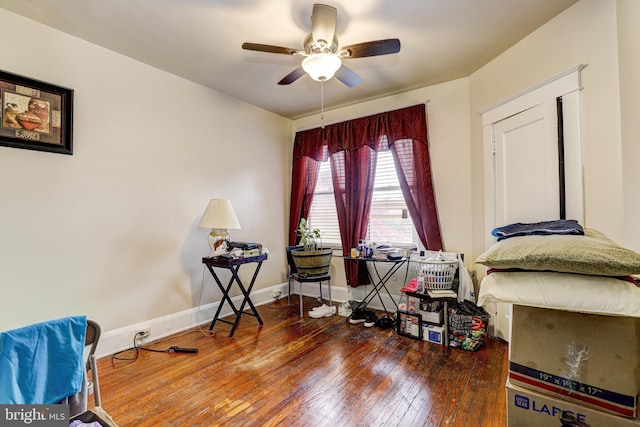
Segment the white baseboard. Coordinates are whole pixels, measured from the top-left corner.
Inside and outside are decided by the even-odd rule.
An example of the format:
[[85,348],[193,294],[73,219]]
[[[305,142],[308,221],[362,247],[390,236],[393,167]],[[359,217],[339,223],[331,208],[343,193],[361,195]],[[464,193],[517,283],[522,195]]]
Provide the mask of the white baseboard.
[[[221,301],[216,302],[189,309],[173,314],[126,326],[118,329],[107,331],[102,333],[96,353],[97,358],[108,356],[120,351],[133,347],[133,340],[136,332],[142,329],[150,329],[151,334],[147,343],[157,340],[200,325],[209,325]],[[283,283],[251,292],[251,299],[255,307],[273,302],[273,292],[279,289],[286,298],[287,283]],[[220,317],[228,316],[233,313],[227,302],[223,307]],[[230,298],[237,307],[242,303],[242,295]]]
[[[117,329],[103,332],[96,353],[97,358],[107,357],[113,354],[133,347],[133,340],[136,332],[142,329],[150,329],[151,335],[146,343],[161,339],[199,325],[209,325],[221,301],[212,303],[142,322]],[[371,284],[356,288],[340,286],[331,286],[331,298],[334,304],[352,300],[361,301],[372,288]],[[282,294],[281,298],[286,298],[288,293],[288,283],[284,282],[270,287],[257,290],[251,293],[251,299],[255,307],[273,302],[273,292],[280,290]],[[319,297],[319,291],[317,283],[307,283],[302,285],[302,292],[304,296]],[[395,306],[384,290],[381,294],[384,305],[389,312],[395,312]],[[383,309],[380,299],[376,296],[367,307],[379,310]],[[231,315],[232,311],[228,304],[224,304],[220,317]],[[293,282],[291,292],[296,295],[300,290],[298,282]],[[242,301],[242,295],[230,298],[237,307]],[[323,287],[323,296],[326,301],[329,297],[326,283]],[[393,295],[395,302],[399,302],[400,296]],[[312,306],[308,307],[304,306],[305,311],[311,310]],[[292,300],[292,304],[297,304],[297,300]]]

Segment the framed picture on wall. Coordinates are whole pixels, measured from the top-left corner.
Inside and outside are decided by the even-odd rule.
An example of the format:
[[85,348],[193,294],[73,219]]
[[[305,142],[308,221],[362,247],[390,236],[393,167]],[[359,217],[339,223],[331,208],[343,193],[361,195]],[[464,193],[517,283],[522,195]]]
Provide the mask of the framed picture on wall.
[[0,71],[0,98],[2,102],[0,126],[0,145],[4,146],[72,155],[73,151],[72,137],[73,115],[73,90],[2,71]]

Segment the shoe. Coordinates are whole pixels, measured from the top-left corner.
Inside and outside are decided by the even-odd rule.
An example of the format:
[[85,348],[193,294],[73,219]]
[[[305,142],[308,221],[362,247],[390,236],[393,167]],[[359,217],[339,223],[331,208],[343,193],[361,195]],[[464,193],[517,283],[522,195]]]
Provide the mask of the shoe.
[[395,326],[395,321],[392,319],[388,317],[382,317],[376,321],[376,326],[382,329],[387,329],[391,328]]
[[376,316],[373,314],[368,314],[363,325],[364,327],[369,328],[373,327],[377,322],[378,320],[377,316]]
[[322,309],[323,310],[325,310],[329,307],[325,304],[321,305],[323,306],[314,307],[311,311],[314,311]]
[[374,315],[375,315],[372,311],[363,309],[361,308],[358,308],[354,309],[349,319],[350,324],[355,324],[362,323],[366,321],[367,316]]
[[336,313],[336,307],[334,306],[328,306],[324,305],[322,306],[317,308],[309,311],[308,314],[310,318],[315,318],[330,317]]

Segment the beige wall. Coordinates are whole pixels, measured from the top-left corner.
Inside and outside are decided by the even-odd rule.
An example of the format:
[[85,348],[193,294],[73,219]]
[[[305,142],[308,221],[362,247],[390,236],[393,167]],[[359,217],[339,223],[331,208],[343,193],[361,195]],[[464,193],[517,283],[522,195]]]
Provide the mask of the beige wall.
[[640,252],[640,223],[638,219],[640,211],[640,121],[638,117],[640,110],[640,37],[640,3],[636,0],[618,0],[618,26],[621,114],[622,155],[624,202],[624,239],[628,247]]
[[67,315],[84,313],[99,320],[106,331],[189,309],[197,305],[204,279],[203,305],[220,299],[220,294],[200,261],[208,253],[207,232],[195,227],[210,198],[230,198],[243,229],[231,231],[233,239],[263,242],[271,250],[270,259],[264,264],[255,289],[285,281],[284,245],[291,124],[288,120],[0,9],[0,69],[75,89],[74,156],[0,147],[0,288],[0,330]]
[[[629,230],[638,228],[631,224],[631,216],[625,214],[625,197],[631,197],[628,188],[637,186],[637,176],[623,174],[623,146],[621,137],[620,86],[618,55],[618,33],[616,17],[617,0],[581,0],[478,71],[470,76],[471,112],[471,153],[472,163],[474,256],[484,250],[484,243],[482,139],[479,111],[579,64],[588,65],[582,72],[582,122],[584,165],[585,225],[599,230],[623,245],[638,248],[640,243]],[[638,19],[634,28],[629,28],[623,36],[638,39]],[[637,137],[634,143],[627,143],[626,150],[633,150],[637,145]],[[628,79],[638,79],[636,74]]]

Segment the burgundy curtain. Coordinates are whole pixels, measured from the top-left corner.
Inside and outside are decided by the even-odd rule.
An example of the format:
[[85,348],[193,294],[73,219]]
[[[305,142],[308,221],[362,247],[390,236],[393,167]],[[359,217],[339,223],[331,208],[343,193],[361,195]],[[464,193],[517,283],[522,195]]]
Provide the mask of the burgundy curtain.
[[[367,146],[363,147],[354,151],[340,151],[330,156],[334,191],[342,244],[343,254],[349,254],[351,248],[357,247],[358,241],[366,236],[375,177],[376,151]],[[367,283],[368,279],[365,263],[345,260],[345,267],[347,282],[350,286],[359,286]]]
[[427,144],[422,144],[414,140],[402,139],[394,142],[390,147],[398,175],[399,180],[404,199],[420,240],[424,246],[430,250],[443,250],[438,217],[433,190],[429,153]]
[[298,243],[297,229],[301,218],[308,218],[313,196],[317,182],[319,171],[321,161],[326,160],[326,145],[324,144],[323,133],[318,128],[304,133],[297,133],[294,142],[294,151],[292,169],[290,210],[289,239],[289,245],[294,245]]
[[[442,244],[431,176],[424,103],[414,106],[330,125],[323,129],[318,128],[296,133],[294,145],[290,231],[290,242],[300,218],[309,213],[304,208],[305,201],[312,196],[317,178],[317,169],[313,181],[304,177],[303,158],[307,157],[316,161],[326,160],[327,154],[331,160],[333,182],[344,254],[348,252],[365,236],[369,218],[377,151],[387,149],[392,151],[405,201],[422,243],[430,250],[442,250]],[[360,263],[345,263],[348,285],[355,286],[366,283],[366,270],[357,267]]]

